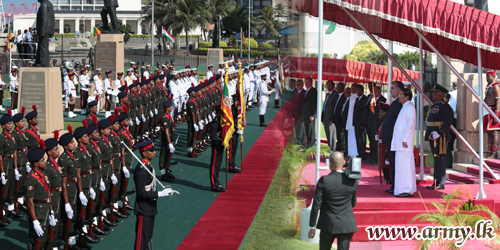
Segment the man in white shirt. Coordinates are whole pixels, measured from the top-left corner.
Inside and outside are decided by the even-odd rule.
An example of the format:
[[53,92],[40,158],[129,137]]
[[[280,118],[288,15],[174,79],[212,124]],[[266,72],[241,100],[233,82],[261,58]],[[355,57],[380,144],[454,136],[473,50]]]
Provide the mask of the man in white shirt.
[[84,115],[87,113],[87,109],[88,95],[89,97],[88,92],[90,89],[90,83],[88,79],[89,79],[86,73],[86,68],[82,68],[80,72],[79,80],[80,84],[80,88],[81,96],[80,94],[81,100],[81,114]]
[[150,70],[151,66],[150,65],[146,65],[145,68],[144,72],[143,73],[143,81],[150,80]]
[[354,112],[354,107],[358,96],[356,92],[357,84],[352,84],[351,87],[351,91],[352,95],[346,100],[346,105],[345,109],[347,109],[347,117],[346,122],[345,129],[347,133],[347,148],[348,156],[358,156],[358,151],[356,137],[355,128],[353,124]]
[[[76,88],[78,84],[77,80],[75,78],[75,73],[71,71],[68,75],[68,79],[65,83],[65,87],[66,91],[65,92],[66,98],[65,98],[68,115],[69,118],[73,118],[77,116],[77,115],[73,113],[75,105],[74,102],[72,105],[71,101],[72,101],[77,97],[76,92]],[[77,100],[73,101],[76,102],[76,101]]]
[[17,66],[15,69],[14,66],[11,70],[11,73],[9,77],[10,81],[9,85],[9,89],[11,93],[11,107],[12,115],[16,114],[17,112],[18,98],[18,94],[19,80],[17,76],[17,71],[18,73]]
[[[3,77],[0,77],[0,111],[5,111],[5,109],[3,107],[4,88],[6,88],[5,83],[3,80]],[[2,68],[0,65],[0,70],[1,72]]]
[[253,72],[255,81],[255,86],[253,94],[253,101],[259,104],[257,100],[258,96],[259,96],[260,84],[261,75],[260,68],[261,70],[261,65],[259,62],[258,65],[257,63],[254,71]]
[[24,50],[24,41],[22,31],[19,29],[16,36],[15,35],[14,43],[16,44],[17,48],[17,52],[20,53],[25,53]]
[[112,115],[111,114],[110,107],[111,109],[111,97],[113,89],[112,90],[111,81],[111,77],[112,71],[110,70],[105,70],[106,78],[104,81],[104,85],[105,101],[105,118],[107,118]]
[[210,80],[214,75],[212,71],[213,70],[213,66],[211,63],[209,66],[208,64],[206,75],[206,79],[209,79]]
[[396,151],[395,166],[396,170],[395,175],[394,195],[398,197],[413,197],[413,193],[417,190],[416,186],[415,163],[414,159],[413,148],[415,137],[416,115],[415,107],[411,101],[409,101],[412,97],[412,93],[410,89],[403,89],[400,93],[398,100],[403,106],[397,118],[394,128],[391,146],[391,151]]
[[249,68],[248,66],[244,68],[243,80],[244,92],[244,99],[246,104],[247,110],[249,107],[249,103],[250,105],[249,98],[250,92],[252,88],[250,81],[249,72]]
[[128,86],[129,86],[134,83],[134,78],[135,78],[132,73],[133,73],[133,69],[131,68],[130,67],[127,71],[127,75],[126,75],[124,80],[127,85]]
[[169,98],[172,102],[174,107],[171,113],[171,117],[174,119],[176,119],[175,114],[180,104],[179,88],[177,83],[178,81],[179,76],[177,71],[173,71],[171,74],[173,78],[170,81],[168,86],[170,91],[170,95]]
[[253,98],[255,89],[256,81],[254,74],[254,65],[252,64],[250,65],[249,66],[248,73],[247,73],[249,80],[249,84],[248,89],[249,87],[248,100],[248,108],[253,108]]
[[267,103],[271,94],[276,91],[274,88],[271,90],[268,89],[268,83],[271,82],[267,80],[267,76],[264,74],[262,75],[261,76],[261,80],[259,81],[260,89],[260,94],[259,99],[260,103],[259,104],[259,108],[260,126],[265,127],[267,127],[267,124],[265,122],[265,118],[264,116],[266,112],[267,107]]
[[103,91],[103,81],[101,75],[101,70],[99,67],[97,70],[96,68],[96,73],[93,78],[94,83],[95,87],[94,92],[95,90],[95,95],[100,96],[99,100],[98,98],[97,112],[98,114],[101,108],[101,103]]
[[224,62],[220,62],[219,64],[219,68],[217,72],[219,74],[224,77],[225,73],[225,68],[224,70],[225,64]]

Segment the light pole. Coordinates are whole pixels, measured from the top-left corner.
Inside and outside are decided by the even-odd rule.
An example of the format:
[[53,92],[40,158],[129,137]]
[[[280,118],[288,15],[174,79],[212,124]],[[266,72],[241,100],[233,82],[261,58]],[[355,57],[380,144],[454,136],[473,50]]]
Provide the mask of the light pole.
[[152,18],[151,35],[151,46],[152,56],[151,65],[154,64],[154,29],[155,25],[154,16],[154,0],[152,0]]
[[250,43],[251,45],[251,19],[252,9],[251,7],[253,0],[249,0],[249,12],[248,29],[248,40],[249,38],[248,47],[248,63],[250,63],[251,48]]

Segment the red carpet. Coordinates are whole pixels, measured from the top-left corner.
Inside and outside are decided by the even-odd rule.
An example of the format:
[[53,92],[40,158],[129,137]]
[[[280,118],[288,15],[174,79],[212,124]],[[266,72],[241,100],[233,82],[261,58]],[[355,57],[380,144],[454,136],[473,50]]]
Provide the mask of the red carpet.
[[280,111],[252,147],[241,165],[243,170],[242,174],[235,174],[228,184],[228,192],[221,193],[184,240],[178,249],[238,249],[254,219],[272,181],[281,158],[283,149],[293,129],[291,125],[286,122],[291,105],[288,102]]

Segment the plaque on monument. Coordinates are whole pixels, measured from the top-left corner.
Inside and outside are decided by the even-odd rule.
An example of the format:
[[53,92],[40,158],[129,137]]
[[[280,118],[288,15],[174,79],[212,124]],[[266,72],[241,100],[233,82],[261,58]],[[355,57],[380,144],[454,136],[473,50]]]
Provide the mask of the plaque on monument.
[[223,50],[219,48],[209,48],[207,52],[207,65],[213,64],[215,70],[217,70],[219,66],[218,67],[219,63],[223,61]]
[[[112,80],[116,79],[116,73],[117,69],[116,64],[117,64],[116,59],[117,49],[116,42],[98,42],[95,46],[95,62],[96,68],[101,68],[103,73],[107,70],[112,70],[113,74],[111,76]],[[100,75],[104,78],[104,74]]]

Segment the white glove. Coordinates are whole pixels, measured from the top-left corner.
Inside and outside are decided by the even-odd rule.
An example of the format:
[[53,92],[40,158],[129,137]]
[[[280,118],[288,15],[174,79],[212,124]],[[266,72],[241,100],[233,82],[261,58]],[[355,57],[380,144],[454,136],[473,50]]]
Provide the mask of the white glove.
[[155,107],[155,112],[154,112],[156,116],[158,113],[158,111]]
[[18,169],[16,167],[15,172],[15,180],[18,181],[19,181],[20,177],[22,177],[19,173]]
[[83,192],[80,192],[79,195],[80,200],[83,206],[87,206],[88,201],[86,197]]
[[438,133],[435,131],[434,131],[430,134],[432,135],[432,139],[438,139],[440,137],[439,133]]
[[204,124],[207,125],[208,125],[208,120],[206,118]]
[[27,162],[26,165],[26,171],[27,173],[31,172],[30,162]]
[[43,236],[44,233],[38,220],[34,220],[36,221],[33,221],[34,229],[36,233],[39,237]]
[[270,93],[276,92],[276,89],[272,89]]
[[203,121],[200,121],[198,124],[200,130],[204,129],[203,128]]
[[140,119],[139,121],[138,117],[134,118],[136,119],[136,125],[139,125],[140,123]]
[[90,195],[89,195],[92,200],[95,200],[96,196],[96,194],[92,187],[90,189]]
[[209,122],[212,122],[212,118],[210,114],[207,119],[208,119]]
[[150,111],[150,118],[153,118],[154,116],[154,115],[152,111]]
[[7,181],[5,177],[5,173],[1,173],[1,179],[2,185],[6,185]]
[[116,185],[118,181],[115,175],[113,174],[112,173],[111,180],[113,185]]
[[57,219],[55,219],[54,214],[54,213],[52,210],[51,213],[49,217],[49,222],[50,226],[55,227],[57,222]]
[[237,133],[241,135],[243,134],[243,130],[238,130]]
[[173,144],[171,142],[169,145],[170,153],[173,153],[171,154],[175,153],[175,148]]
[[130,124],[128,125],[133,126],[134,126],[133,121],[134,120],[130,120]]
[[143,113],[142,117],[142,121],[145,122],[146,122],[146,119]]
[[195,124],[194,125],[195,131],[198,132],[199,130],[198,126]]
[[378,135],[375,135],[375,141],[378,141]]
[[105,184],[101,178],[100,183],[100,189],[102,192],[105,191],[106,187],[105,189]]
[[163,190],[158,193],[158,197],[163,197],[171,195],[173,190],[171,189],[173,188],[167,188]]
[[215,111],[213,114],[212,112],[212,118],[215,119],[216,117]]
[[69,203],[66,203],[65,206],[65,210],[68,218],[71,219],[72,219],[73,215],[73,211]]
[[128,168],[124,166],[122,169],[123,173],[125,177],[125,178],[129,178],[130,177],[130,173],[128,169],[126,169]]

